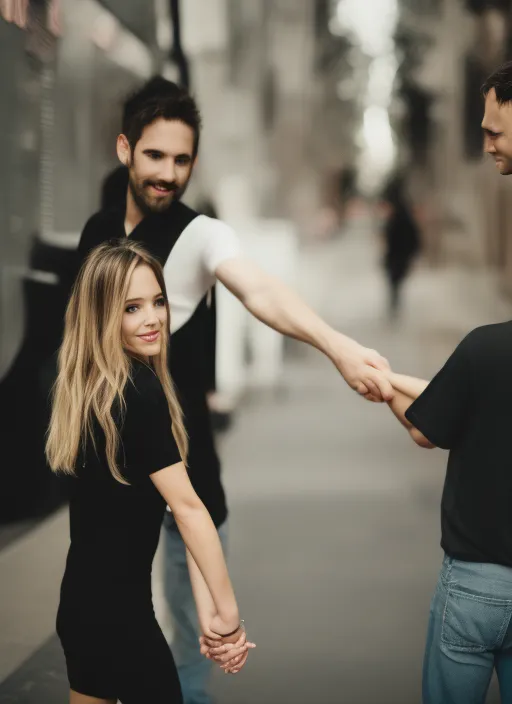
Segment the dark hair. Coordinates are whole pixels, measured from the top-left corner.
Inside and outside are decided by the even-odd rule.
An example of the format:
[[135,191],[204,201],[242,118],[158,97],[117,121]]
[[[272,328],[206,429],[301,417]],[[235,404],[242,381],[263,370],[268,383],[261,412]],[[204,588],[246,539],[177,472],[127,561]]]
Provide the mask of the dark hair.
[[150,80],[128,98],[124,105],[122,130],[128,141],[133,152],[145,128],[159,118],[163,118],[167,120],[178,120],[191,127],[194,133],[194,149],[193,156],[195,157],[198,152],[201,123],[201,117],[195,100],[186,90],[178,85],[159,76],[150,79]]
[[488,77],[482,87],[482,93],[486,97],[493,88],[496,94],[497,102],[501,105],[512,101],[512,61],[509,61],[498,68]]

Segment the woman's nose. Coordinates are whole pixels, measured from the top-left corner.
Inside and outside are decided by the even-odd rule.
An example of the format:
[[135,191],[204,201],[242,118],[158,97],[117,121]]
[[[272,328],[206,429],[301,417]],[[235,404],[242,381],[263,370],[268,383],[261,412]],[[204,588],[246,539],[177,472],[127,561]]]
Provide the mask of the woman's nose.
[[157,324],[159,321],[159,319],[154,309],[152,307],[147,313],[145,319],[144,324],[148,326],[152,326]]

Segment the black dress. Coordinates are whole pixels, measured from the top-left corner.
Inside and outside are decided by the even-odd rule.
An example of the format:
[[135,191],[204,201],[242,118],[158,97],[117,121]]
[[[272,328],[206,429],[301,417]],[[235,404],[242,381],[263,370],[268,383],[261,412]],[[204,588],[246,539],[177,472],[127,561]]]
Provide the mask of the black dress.
[[118,423],[121,437],[118,465],[130,486],[121,484],[112,477],[106,460],[104,435],[98,423],[95,429],[96,451],[89,440],[86,452],[77,464],[77,478],[71,480],[70,520],[71,542],[61,589],[61,596],[57,619],[57,631],[65,653],[70,687],[77,692],[99,698],[119,699],[124,704],[180,704],[182,700],[178,677],[171,653],[155,617],[151,591],[151,572],[166,503],[151,481],[150,474],[181,461],[178,449],[171,430],[171,422],[165,396],[158,378],[147,365],[135,360],[132,365],[132,381],[128,380],[124,394],[126,409],[124,420]]

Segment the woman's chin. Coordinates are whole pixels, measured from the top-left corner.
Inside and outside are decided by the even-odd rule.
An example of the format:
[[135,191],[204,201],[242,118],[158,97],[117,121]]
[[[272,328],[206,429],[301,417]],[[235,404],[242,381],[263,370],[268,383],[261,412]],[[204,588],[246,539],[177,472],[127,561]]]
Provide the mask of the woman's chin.
[[155,343],[147,344],[138,347],[137,352],[140,356],[148,357],[152,357],[159,354],[161,350],[161,346],[159,342]]
[[131,346],[126,346],[126,351],[130,354],[137,357],[143,358],[152,357],[160,354],[161,349],[161,345],[159,341],[153,343],[148,343],[138,344]]

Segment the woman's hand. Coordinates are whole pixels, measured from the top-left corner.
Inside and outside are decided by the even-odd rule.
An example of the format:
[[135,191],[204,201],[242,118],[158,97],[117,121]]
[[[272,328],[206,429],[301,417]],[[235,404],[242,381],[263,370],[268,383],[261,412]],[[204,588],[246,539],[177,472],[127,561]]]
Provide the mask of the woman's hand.
[[203,635],[200,639],[201,653],[210,659],[218,663],[225,673],[235,674],[241,670],[247,660],[249,650],[257,646],[253,643],[247,641],[245,630],[241,627],[235,634],[226,638],[218,638],[212,639],[207,635]]

